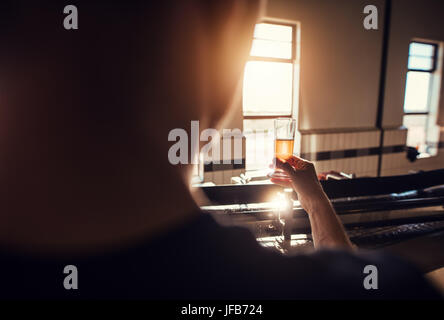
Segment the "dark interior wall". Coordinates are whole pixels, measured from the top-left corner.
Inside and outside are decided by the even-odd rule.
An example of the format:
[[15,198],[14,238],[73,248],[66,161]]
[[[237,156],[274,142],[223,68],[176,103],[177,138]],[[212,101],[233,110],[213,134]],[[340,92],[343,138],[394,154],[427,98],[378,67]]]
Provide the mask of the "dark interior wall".
[[[300,100],[300,129],[358,128],[375,126],[376,120],[377,102],[381,60],[385,0],[366,1],[354,0],[268,0],[267,16],[298,21],[301,25],[301,77]],[[396,127],[402,125],[404,91],[409,42],[414,38],[444,41],[444,0],[392,0],[387,66],[383,119],[383,127]],[[379,11],[379,29],[368,31],[363,28],[362,23],[364,17],[363,8],[368,4],[376,5]],[[444,125],[444,98],[439,103],[439,124]],[[441,96],[444,96],[444,90],[441,84]]]
[[[402,125],[404,95],[407,66],[409,42],[414,38],[418,38],[427,40],[444,41],[444,1],[440,0],[392,0],[392,8],[389,39],[387,66],[387,73],[384,106],[383,121],[383,127],[394,127]],[[444,126],[444,100],[442,97],[439,104],[440,114],[440,124]],[[444,91],[441,83],[440,96],[444,97]],[[442,54],[440,58],[442,63]]]
[[[302,130],[313,129],[366,128],[375,126],[378,98],[383,29],[383,14],[384,0],[363,1],[359,0],[268,0],[267,16],[277,18],[292,20],[300,22],[301,28],[301,71],[299,127]],[[363,10],[367,4],[373,4],[378,8],[379,16],[379,30],[366,30],[363,26],[364,15]]]
[[[351,0],[268,0],[267,17],[291,20],[300,23],[301,41],[300,95],[299,100],[299,129],[303,135],[302,148],[307,152],[327,151],[351,148],[354,143],[342,138],[343,133],[367,130],[383,138],[370,145],[370,137],[353,137],[357,134],[347,134],[357,141],[356,147],[370,146],[374,147],[398,145],[406,145],[406,131],[401,128],[403,117],[403,107],[409,42],[414,38],[438,41],[444,41],[444,0],[391,0],[391,14],[389,23],[385,83],[383,89],[382,130],[376,127],[381,80],[381,73],[384,32],[384,13],[389,0],[373,0],[369,1]],[[443,167],[444,149],[440,148],[437,156],[421,159],[412,163],[406,159],[405,152],[383,154],[380,170],[382,175],[404,174],[412,170],[429,170]],[[375,166],[378,156],[372,157],[363,157],[322,161],[316,167],[320,170],[342,170],[346,172],[361,172],[374,176],[378,171]],[[363,26],[364,7],[370,3],[378,8],[378,30],[365,30]],[[435,98],[441,132],[440,142],[444,142],[444,88],[442,80],[441,85],[434,88],[441,94],[439,99]],[[442,79],[443,52],[441,45],[439,69],[435,76]]]

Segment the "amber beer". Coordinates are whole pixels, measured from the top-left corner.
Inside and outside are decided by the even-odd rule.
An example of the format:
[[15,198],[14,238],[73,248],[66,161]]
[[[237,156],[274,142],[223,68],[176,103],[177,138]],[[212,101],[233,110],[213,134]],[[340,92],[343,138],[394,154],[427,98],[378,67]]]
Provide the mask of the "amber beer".
[[294,139],[276,139],[275,142],[275,155],[276,157],[281,159],[286,160],[293,155],[294,141]]
[[[289,158],[293,155],[294,142],[296,123],[295,119],[289,118],[278,118],[274,120],[275,138],[275,157],[283,160],[287,160]],[[276,178],[289,180],[289,177],[280,169],[274,167],[274,171],[268,175],[272,178]]]

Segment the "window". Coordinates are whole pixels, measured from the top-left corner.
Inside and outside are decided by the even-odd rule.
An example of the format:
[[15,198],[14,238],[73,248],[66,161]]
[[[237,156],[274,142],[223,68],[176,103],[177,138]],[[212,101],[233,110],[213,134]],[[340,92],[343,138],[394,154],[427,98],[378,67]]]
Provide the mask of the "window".
[[407,145],[414,147],[423,155],[435,155],[437,152],[437,142],[439,138],[439,132],[436,125],[436,112],[433,101],[434,95],[439,94],[434,89],[439,81],[439,77],[436,73],[438,45],[433,43],[417,42],[411,42],[409,46],[409,52],[404,103],[404,112],[403,125],[408,128]]
[[268,21],[256,25],[249,60],[245,66],[243,86],[243,101],[244,131],[246,138],[246,170],[266,169],[271,162],[274,146],[273,136],[274,118],[281,117],[293,117],[295,113],[295,103],[297,94],[299,69],[296,51],[296,24],[282,24]]

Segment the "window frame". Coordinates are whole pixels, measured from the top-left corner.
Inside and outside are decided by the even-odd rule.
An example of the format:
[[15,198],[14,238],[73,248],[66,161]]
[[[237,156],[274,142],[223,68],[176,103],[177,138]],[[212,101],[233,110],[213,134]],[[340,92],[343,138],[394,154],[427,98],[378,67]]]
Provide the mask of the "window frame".
[[[434,49],[433,54],[431,57],[433,61],[432,69],[428,70],[418,69],[412,69],[408,67],[408,60],[407,62],[407,66],[406,79],[407,77],[408,72],[423,72],[432,74],[436,71],[437,65],[437,60],[438,44],[430,42],[420,41],[414,41],[414,40],[409,42],[409,48],[412,43],[416,43],[423,44],[432,45]],[[430,91],[429,94],[427,106],[428,111],[406,112],[404,109],[404,105],[403,108],[403,115],[429,115],[430,113],[430,107],[429,103],[430,97]],[[409,53],[408,58],[410,58],[410,54]],[[430,86],[432,84],[429,84],[429,88]],[[405,96],[406,92],[404,92]]]
[[243,119],[248,120],[268,119],[283,118],[293,118],[294,106],[295,93],[294,87],[295,65],[297,58],[296,53],[296,41],[297,25],[292,23],[283,22],[277,21],[270,19],[262,19],[257,24],[263,23],[276,25],[287,26],[292,28],[292,41],[291,50],[292,50],[290,59],[269,57],[263,57],[253,56],[249,55],[247,62],[252,61],[274,62],[285,63],[290,63],[292,67],[292,82],[291,109],[289,114],[260,115],[245,115],[242,107],[242,113]]
[[[433,54],[431,57],[433,60],[432,69],[428,70],[418,69],[410,69],[407,62],[407,72],[411,71],[420,72],[434,73],[436,71],[437,65],[437,60],[438,44],[436,43],[421,41],[416,41],[414,40],[409,42],[409,48],[412,43],[424,44],[433,46]],[[410,58],[410,54],[409,53],[408,58]]]
[[[438,43],[423,41],[413,40],[409,42],[409,50],[410,52],[410,44],[415,43],[424,44],[433,46],[433,55],[429,57],[433,60],[432,67],[430,70],[417,69],[413,68],[409,68],[409,64],[408,61],[411,56],[409,51],[408,58],[407,63],[406,80],[407,78],[408,72],[419,72],[428,73],[432,75],[436,72],[437,68],[438,52],[439,47]],[[427,111],[420,111],[406,112],[403,104],[403,122],[405,116],[427,116],[427,121],[425,129],[426,131],[426,137],[427,135],[428,125],[430,113],[430,99],[431,94],[430,89],[432,85],[432,81],[429,85],[427,101]],[[405,98],[407,86],[405,86],[404,97],[404,105],[405,103]],[[427,139],[426,144],[427,146]]]

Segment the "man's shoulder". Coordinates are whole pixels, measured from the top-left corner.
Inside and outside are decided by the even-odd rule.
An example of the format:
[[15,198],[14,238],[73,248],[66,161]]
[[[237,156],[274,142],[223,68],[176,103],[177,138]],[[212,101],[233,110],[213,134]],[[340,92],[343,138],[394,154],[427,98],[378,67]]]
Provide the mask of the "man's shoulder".
[[[426,298],[439,298],[438,294],[426,281],[420,272],[409,263],[397,257],[381,251],[369,251],[326,249],[317,250],[307,253],[290,256],[286,256],[274,250],[261,246],[250,231],[246,228],[231,226],[219,226],[211,217],[206,217],[207,222],[215,228],[208,233],[216,245],[216,250],[226,258],[224,265],[236,266],[232,279],[240,281],[239,286],[251,286],[248,292],[260,297],[269,297],[273,291],[275,296],[279,298],[317,298],[345,299]],[[224,268],[228,273],[235,268]]]

